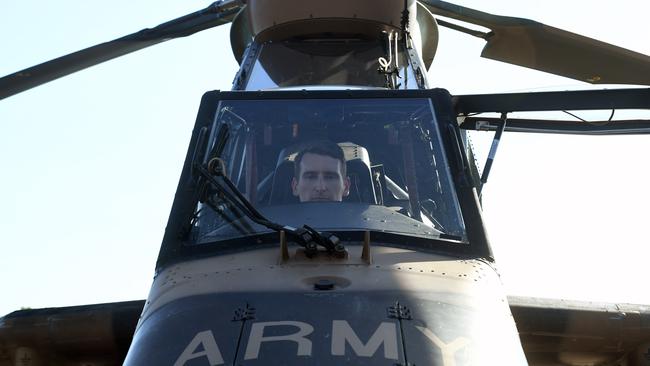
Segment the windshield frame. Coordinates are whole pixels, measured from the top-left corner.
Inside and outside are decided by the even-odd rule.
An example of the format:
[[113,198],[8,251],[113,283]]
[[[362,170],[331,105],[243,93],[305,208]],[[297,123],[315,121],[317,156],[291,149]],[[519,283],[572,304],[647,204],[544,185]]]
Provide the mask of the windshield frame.
[[[429,99],[432,104],[449,167],[461,214],[467,234],[467,243],[459,244],[453,240],[416,238],[405,235],[380,233],[372,234],[378,243],[385,241],[387,245],[405,247],[416,250],[439,251],[464,256],[478,257],[494,260],[484,228],[477,191],[468,168],[467,159],[463,152],[466,150],[453,108],[450,95],[445,89],[431,89],[429,90],[345,90],[255,91],[207,92],[203,96],[174,201],[159,254],[156,268],[157,272],[169,265],[197,257],[204,257],[279,245],[277,240],[257,240],[275,233],[248,236],[238,239],[219,241],[220,245],[187,245],[191,218],[198,200],[192,166],[207,139],[206,132],[213,123],[220,101],[231,100],[319,99],[416,98]],[[390,235],[406,238],[401,244]],[[247,240],[252,244],[240,245]]]

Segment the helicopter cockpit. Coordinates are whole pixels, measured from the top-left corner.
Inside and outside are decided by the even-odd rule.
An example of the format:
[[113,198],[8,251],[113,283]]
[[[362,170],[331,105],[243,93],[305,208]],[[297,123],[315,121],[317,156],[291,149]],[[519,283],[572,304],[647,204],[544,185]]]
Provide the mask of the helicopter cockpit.
[[[323,92],[324,98],[280,98],[258,99],[237,98],[220,100],[210,123],[204,128],[193,153],[194,164],[208,165],[216,161],[223,165],[224,174],[247,200],[269,220],[295,227],[308,225],[320,230],[339,233],[367,231],[403,235],[423,239],[440,239],[461,245],[467,241],[465,226],[431,99],[421,97],[403,98],[378,97],[383,93],[377,91],[377,97],[342,98],[339,92]],[[305,145],[315,141],[329,141],[338,145],[344,153],[350,185],[349,192],[341,202],[300,202],[291,188],[296,156]],[[257,224],[244,215],[216,189],[203,187],[202,197],[195,205],[188,243],[192,245],[205,245],[270,233],[270,229]],[[234,96],[248,93],[229,93]]]

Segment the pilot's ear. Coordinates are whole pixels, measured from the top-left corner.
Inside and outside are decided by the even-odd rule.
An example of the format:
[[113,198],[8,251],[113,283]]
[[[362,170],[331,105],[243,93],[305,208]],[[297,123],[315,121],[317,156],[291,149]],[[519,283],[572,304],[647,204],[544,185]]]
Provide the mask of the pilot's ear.
[[346,197],[349,195],[350,191],[351,182],[349,176],[346,176],[344,180],[344,189],[343,196]]
[[298,196],[299,195],[297,191],[297,186],[298,182],[296,178],[294,177],[293,176],[291,183],[292,192],[294,196]]

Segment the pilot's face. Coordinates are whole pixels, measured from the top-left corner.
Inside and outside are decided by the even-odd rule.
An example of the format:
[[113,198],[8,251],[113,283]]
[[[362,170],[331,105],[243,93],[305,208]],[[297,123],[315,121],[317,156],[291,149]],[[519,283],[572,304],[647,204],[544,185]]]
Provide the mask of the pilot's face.
[[341,163],[339,160],[329,156],[307,153],[302,158],[300,165],[300,176],[292,179],[292,188],[294,196],[298,196],[301,202],[326,201],[342,201],[343,197],[349,194],[350,181],[348,177],[343,177]]

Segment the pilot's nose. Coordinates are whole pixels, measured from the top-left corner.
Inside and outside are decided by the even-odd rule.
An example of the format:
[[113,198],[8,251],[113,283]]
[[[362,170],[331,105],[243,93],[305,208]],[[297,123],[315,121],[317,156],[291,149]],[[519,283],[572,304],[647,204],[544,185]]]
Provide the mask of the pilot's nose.
[[326,186],[324,177],[323,176],[319,176],[316,186],[316,189],[319,191],[324,191],[326,190]]

